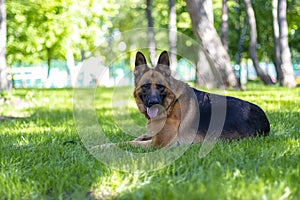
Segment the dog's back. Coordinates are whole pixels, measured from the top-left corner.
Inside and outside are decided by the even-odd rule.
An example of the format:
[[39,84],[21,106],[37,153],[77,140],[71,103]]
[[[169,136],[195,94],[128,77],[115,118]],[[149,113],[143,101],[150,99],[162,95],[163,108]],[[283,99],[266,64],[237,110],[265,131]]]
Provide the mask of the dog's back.
[[[261,108],[256,105],[246,101],[233,97],[217,95],[204,92],[194,89],[199,104],[200,118],[198,130],[198,134],[204,136],[218,130],[220,126],[214,128],[214,123],[212,123],[213,120],[217,120],[219,126],[221,122],[224,124],[222,130],[220,138],[225,139],[235,139],[252,136],[265,136],[269,134],[270,129],[270,125],[268,120],[264,112]],[[224,118],[219,116],[223,114]]]

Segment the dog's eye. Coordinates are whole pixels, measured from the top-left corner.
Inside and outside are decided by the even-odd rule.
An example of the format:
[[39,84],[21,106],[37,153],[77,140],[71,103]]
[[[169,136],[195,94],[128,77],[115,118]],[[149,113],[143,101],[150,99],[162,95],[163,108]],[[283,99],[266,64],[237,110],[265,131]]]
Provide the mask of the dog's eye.
[[163,91],[165,88],[165,86],[160,84],[157,84],[156,87],[157,89]]
[[141,86],[141,89],[144,91],[150,89],[151,85],[152,84],[145,84]]

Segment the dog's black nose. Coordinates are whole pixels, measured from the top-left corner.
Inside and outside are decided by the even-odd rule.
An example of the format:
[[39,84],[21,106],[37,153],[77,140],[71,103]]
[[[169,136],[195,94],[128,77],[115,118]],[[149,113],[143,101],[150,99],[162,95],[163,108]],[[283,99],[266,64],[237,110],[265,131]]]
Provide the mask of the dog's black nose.
[[152,106],[156,104],[159,104],[159,99],[156,97],[151,97],[148,102],[149,106]]

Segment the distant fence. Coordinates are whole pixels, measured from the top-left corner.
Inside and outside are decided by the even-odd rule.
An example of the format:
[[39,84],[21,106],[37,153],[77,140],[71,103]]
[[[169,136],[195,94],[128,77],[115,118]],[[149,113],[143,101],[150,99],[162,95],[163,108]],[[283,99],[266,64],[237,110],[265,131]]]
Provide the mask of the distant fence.
[[[50,73],[50,75],[47,79],[47,66],[43,65],[10,67],[9,72],[11,81],[15,88],[58,88],[71,87],[72,85],[70,75],[67,68],[64,63],[56,63],[56,66],[52,67]],[[98,69],[104,72],[100,80],[91,73],[90,75],[78,74],[81,64],[82,63],[78,63],[73,72],[74,78],[78,80],[77,86],[82,87],[88,87],[94,85],[96,80],[98,86],[99,85],[109,87],[118,85],[122,82],[123,85],[132,85],[133,81],[132,72],[128,68],[123,65],[118,65],[108,68],[100,65]],[[195,81],[195,70],[186,60],[182,59],[178,61],[176,74],[178,79],[186,81]],[[249,63],[245,63],[240,66],[233,66],[234,70],[241,76],[242,83],[246,83],[250,79],[256,79],[257,77],[255,69],[250,62]],[[276,80],[276,73],[274,65],[271,63],[260,63],[261,68],[268,73],[273,80]],[[295,63],[293,66],[297,82],[300,83],[300,64]]]
[[10,72],[10,77],[12,84],[15,88],[58,88],[67,87],[69,86],[67,82],[68,78],[68,75],[66,71],[62,71],[56,68],[52,69],[49,78],[47,78],[47,67],[41,66],[36,66],[32,67],[25,67],[11,68],[9,74]]
[[51,68],[49,77],[47,77],[48,68],[44,65],[28,66],[23,66],[13,67],[9,68],[9,77],[10,81],[14,88],[59,88],[72,87],[73,85],[72,81],[76,80],[76,87],[87,87],[94,86],[95,84],[103,86],[110,87],[115,85],[122,79],[129,79],[121,82],[124,84],[132,84],[132,77],[126,77],[125,74],[126,70],[118,68],[108,68],[103,66],[99,66],[99,70],[104,72],[99,78],[93,76],[93,72],[79,72],[82,63],[78,63],[74,68],[72,73],[73,77],[72,78],[67,68],[68,67],[53,67]]

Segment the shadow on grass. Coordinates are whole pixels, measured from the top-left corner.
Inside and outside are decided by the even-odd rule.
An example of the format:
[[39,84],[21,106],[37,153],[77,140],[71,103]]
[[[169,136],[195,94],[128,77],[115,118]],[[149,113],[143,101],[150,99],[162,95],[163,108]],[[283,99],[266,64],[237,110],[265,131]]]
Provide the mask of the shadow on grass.
[[6,116],[0,116],[0,122],[3,121],[7,121],[20,120],[24,120],[28,118],[30,118],[30,116],[28,117],[20,117]]
[[[111,197],[118,199],[182,199],[188,197],[191,199],[222,199],[230,197],[233,198],[261,198],[265,196],[268,198],[275,199],[285,195],[291,198],[295,198],[300,195],[298,187],[300,183],[299,164],[300,157],[299,150],[300,143],[299,126],[298,120],[300,117],[300,112],[290,112],[281,110],[276,112],[267,112],[271,125],[271,131],[268,137],[251,138],[230,142],[218,142],[210,154],[203,159],[199,159],[199,155],[200,145],[194,145],[181,157],[171,165],[157,171],[139,175],[127,174],[126,177],[137,176],[141,180],[131,184],[133,186],[124,189],[116,188],[120,191],[117,195],[114,191]],[[93,195],[97,198],[97,192]]]
[[299,137],[294,139],[272,135],[264,138],[251,138],[233,142],[231,143],[219,142],[210,154],[202,159],[198,158],[197,153],[199,150],[199,146],[194,146],[189,150],[171,166],[169,166],[157,172],[147,174],[148,178],[146,182],[142,175],[141,180],[134,187],[123,191],[116,196],[115,199],[183,199],[188,197],[190,199],[221,199],[232,198],[253,199],[260,198],[264,196],[271,199],[277,199],[285,194],[292,199],[298,197],[300,193],[298,187],[300,183],[299,166],[300,155],[298,151],[299,143]]
[[[16,199],[21,198],[24,193],[53,198],[59,197],[66,198],[97,198],[97,186],[104,185],[112,190],[108,196],[123,199],[180,199],[188,197],[192,199],[202,198],[206,199],[232,197],[240,198],[242,194],[251,197],[260,197],[265,189],[267,196],[273,193],[279,197],[284,194],[284,188],[290,188],[292,197],[300,191],[295,187],[300,184],[299,165],[300,158],[299,153],[299,124],[300,112],[288,110],[281,110],[274,112],[266,112],[271,124],[271,132],[269,137],[240,140],[229,143],[218,142],[212,152],[203,159],[199,159],[200,145],[194,145],[181,157],[172,164],[160,170],[141,174],[116,173],[94,158],[85,148],[82,144],[74,123],[72,108],[58,109],[51,109],[44,107],[32,108],[32,116],[23,118],[13,117],[6,117],[0,118],[1,127],[0,160],[2,172],[6,177],[7,184],[3,186],[6,191],[15,195]],[[122,130],[116,124],[110,108],[101,108],[96,110],[99,124],[106,130],[107,135],[114,142],[129,140],[133,136],[126,136]],[[143,120],[139,121],[139,112],[132,111],[129,115],[141,126],[145,126]],[[119,113],[119,117],[126,119],[129,114]],[[117,181],[113,183],[113,176],[117,176]],[[15,192],[14,187],[20,189]]]
[[47,198],[54,198],[52,199],[79,197],[85,198],[92,184],[97,181],[101,175],[107,171],[105,166],[92,157],[82,144],[75,128],[73,120],[73,113],[71,109],[60,109],[32,108],[33,113],[31,117],[23,118],[5,118],[1,123],[0,159],[2,175],[0,174],[2,181],[0,181],[0,193],[2,197],[10,197],[13,199],[18,199],[25,198],[30,199],[34,197],[29,195],[32,195]]

